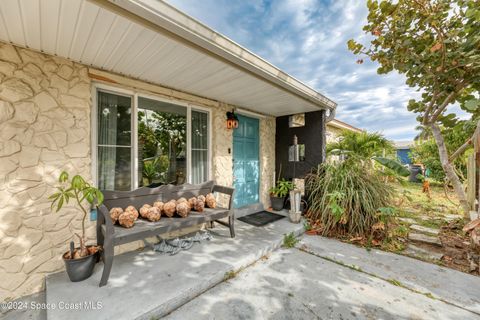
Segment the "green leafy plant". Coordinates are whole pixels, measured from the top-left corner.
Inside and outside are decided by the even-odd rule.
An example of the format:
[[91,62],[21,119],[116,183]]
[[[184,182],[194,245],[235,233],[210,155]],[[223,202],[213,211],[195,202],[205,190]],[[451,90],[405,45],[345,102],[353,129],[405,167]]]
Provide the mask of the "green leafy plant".
[[49,200],[51,201],[51,209],[57,212],[61,210],[64,205],[68,204],[70,200],[74,201],[76,206],[82,213],[82,234],[80,235],[76,233],[75,234],[79,239],[80,249],[79,256],[82,257],[87,256],[89,253],[85,245],[85,223],[88,212],[84,205],[86,203],[92,205],[94,204],[99,205],[103,203],[104,196],[100,190],[90,185],[82,176],[78,175],[73,176],[70,181],[68,172],[63,171],[60,175],[58,181],[60,184],[57,188],[58,191],[49,196]]
[[409,176],[410,172],[407,168],[405,168],[402,164],[395,160],[383,157],[372,157],[372,159],[379,163],[383,166],[391,170],[396,174],[400,176],[406,177]]
[[157,158],[152,161],[145,161],[143,165],[143,177],[147,179],[149,185],[152,183],[154,179],[158,178],[160,176],[159,169],[159,159]]
[[[449,152],[442,129],[454,127],[458,122],[457,114],[449,112],[449,107],[456,104],[464,111],[470,113],[477,122],[480,116],[480,101],[479,97],[480,85],[480,61],[478,52],[480,44],[480,7],[477,0],[433,0],[427,1],[405,0],[368,0],[367,5],[369,13],[363,30],[368,36],[368,44],[359,43],[352,39],[348,41],[348,48],[355,54],[365,56],[378,63],[377,74],[387,74],[394,70],[405,76],[406,84],[423,93],[416,99],[411,99],[408,104],[408,110],[418,114],[417,118],[421,125],[429,129],[437,147],[441,167],[455,191],[465,215],[470,209],[462,183],[455,168],[455,159],[465,152],[473,137],[462,142],[461,146],[452,153]],[[363,59],[358,59],[359,64],[363,63]]]
[[393,152],[394,148],[392,142],[379,133],[361,132],[354,132],[345,130],[340,133],[337,141],[327,144],[327,153],[338,154],[340,153],[358,157],[364,160],[368,160],[375,156],[381,156],[384,152],[389,153]]
[[313,220],[320,220],[323,227],[323,234],[327,235],[333,232],[345,232],[351,234],[366,235],[370,234],[372,225],[379,221],[378,212],[379,208],[388,207],[392,200],[393,190],[391,186],[383,182],[379,173],[351,157],[345,161],[333,164],[329,163],[322,164],[313,172],[306,177],[306,193],[309,205],[309,217]]
[[294,189],[294,184],[291,182],[284,179],[280,179],[282,180],[277,181],[276,185],[269,190],[271,195],[275,196],[276,197],[282,198],[286,197],[289,193],[290,191]]
[[385,225],[388,230],[388,226],[397,215],[397,211],[395,208],[391,207],[382,207],[378,209],[378,215],[379,221],[383,222]]
[[283,244],[282,246],[286,248],[293,248],[299,241],[298,239],[292,231],[291,233],[287,234],[285,234],[283,240]]

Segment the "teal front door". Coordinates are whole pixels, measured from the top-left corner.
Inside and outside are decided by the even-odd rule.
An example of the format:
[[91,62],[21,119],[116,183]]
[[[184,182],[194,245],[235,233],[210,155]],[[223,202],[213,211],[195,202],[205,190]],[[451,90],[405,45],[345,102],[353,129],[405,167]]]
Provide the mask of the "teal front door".
[[234,207],[237,208],[251,204],[258,203],[259,199],[259,123],[258,119],[238,115],[239,121],[238,129],[234,129],[233,136],[233,168],[235,193],[234,200]]

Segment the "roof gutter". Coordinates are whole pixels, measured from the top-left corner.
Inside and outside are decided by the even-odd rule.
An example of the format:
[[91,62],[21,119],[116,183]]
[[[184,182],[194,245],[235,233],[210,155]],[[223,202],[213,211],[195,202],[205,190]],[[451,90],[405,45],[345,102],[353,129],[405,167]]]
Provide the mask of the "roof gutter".
[[315,105],[320,109],[329,110],[327,122],[334,118],[337,104],[323,95],[277,68],[263,59],[222,35],[163,1],[153,0],[110,0],[106,1],[96,0],[88,0],[98,5],[163,34],[173,39],[225,62],[273,85],[283,90],[293,94]]

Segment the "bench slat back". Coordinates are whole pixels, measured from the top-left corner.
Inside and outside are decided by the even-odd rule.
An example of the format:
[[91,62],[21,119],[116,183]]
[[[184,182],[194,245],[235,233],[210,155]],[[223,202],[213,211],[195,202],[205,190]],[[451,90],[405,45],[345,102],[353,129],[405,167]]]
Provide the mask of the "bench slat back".
[[145,204],[149,204],[151,205],[156,201],[166,202],[173,199],[175,200],[181,197],[189,198],[200,194],[205,195],[211,192],[214,185],[214,181],[208,181],[204,183],[192,185],[193,184],[173,185],[164,185],[154,188],[142,187],[132,191],[102,191],[104,195],[104,205],[109,209],[116,207],[120,207],[124,209],[131,204],[138,209]]

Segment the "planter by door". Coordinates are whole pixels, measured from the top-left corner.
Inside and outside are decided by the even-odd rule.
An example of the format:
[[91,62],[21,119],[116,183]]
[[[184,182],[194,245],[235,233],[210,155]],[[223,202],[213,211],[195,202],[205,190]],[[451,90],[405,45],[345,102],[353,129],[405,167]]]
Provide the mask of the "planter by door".
[[257,203],[259,202],[259,120],[254,118],[238,115],[239,121],[238,129],[234,129],[233,136],[233,168],[235,193],[234,198],[234,207],[237,208]]
[[282,210],[284,206],[285,201],[285,197],[280,197],[270,196],[271,205],[273,210],[278,211]]

